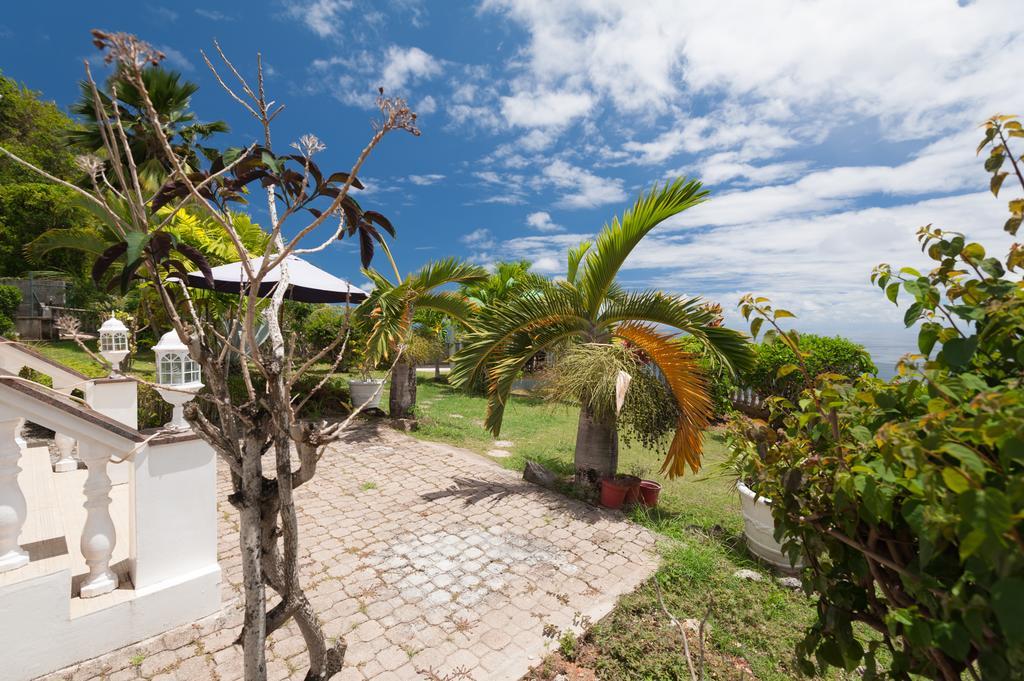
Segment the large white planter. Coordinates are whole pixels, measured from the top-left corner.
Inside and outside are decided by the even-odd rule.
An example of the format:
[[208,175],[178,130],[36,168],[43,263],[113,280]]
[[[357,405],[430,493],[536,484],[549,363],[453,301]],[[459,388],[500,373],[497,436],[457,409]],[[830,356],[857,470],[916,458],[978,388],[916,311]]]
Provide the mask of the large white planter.
[[380,403],[383,390],[378,390],[385,380],[381,379],[369,379],[367,380],[350,380],[348,381],[353,408],[357,408],[365,403],[369,400],[365,408],[378,408]]
[[800,560],[795,566],[791,564],[788,556],[774,537],[775,527],[770,505],[771,501],[764,497],[759,497],[741,481],[737,481],[737,488],[739,492],[744,522],[744,532],[748,547],[754,554],[774,567],[786,571],[791,571],[804,566]]

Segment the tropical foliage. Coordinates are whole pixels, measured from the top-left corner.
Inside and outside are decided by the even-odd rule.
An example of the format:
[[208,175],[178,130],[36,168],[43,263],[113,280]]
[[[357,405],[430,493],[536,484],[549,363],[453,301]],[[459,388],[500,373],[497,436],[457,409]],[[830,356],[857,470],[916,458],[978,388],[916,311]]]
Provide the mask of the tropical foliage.
[[[864,669],[866,677],[908,679],[913,675],[949,680],[965,678],[1015,678],[1024,660],[1024,447],[1024,299],[1019,243],[1013,244],[1004,260],[988,255],[984,247],[961,234],[926,226],[917,233],[923,250],[935,265],[929,272],[880,265],[871,276],[894,304],[907,297],[906,325],[918,327],[918,352],[905,357],[899,367],[901,375],[888,383],[865,375],[853,381],[838,375],[811,376],[800,337],[779,327],[781,317],[765,298],[745,297],[741,308],[757,331],[767,322],[776,338],[791,348],[797,361],[791,368],[813,385],[795,401],[778,398],[772,407],[785,428],[756,443],[746,439],[756,490],[771,499],[778,534],[792,555],[805,554],[804,590],[817,596],[817,617],[797,649],[807,674],[833,667]],[[980,150],[991,143],[1002,147],[1005,158],[1012,158],[1005,133],[1022,131],[1011,118],[989,120]],[[856,636],[856,622],[875,630],[876,638],[866,643]]]
[[[85,270],[85,259],[78,254],[60,253],[32,262],[27,262],[21,249],[23,245],[48,229],[72,225],[91,224],[92,216],[78,205],[71,190],[47,182],[7,156],[0,155],[0,276],[20,276],[31,269],[67,271],[73,277],[83,277]],[[0,145],[25,161],[36,165],[54,177],[70,182],[76,181],[81,176],[65,138],[75,127],[75,123],[50,102],[41,101],[39,94],[19,85],[13,80],[0,75]]]
[[[526,363],[538,352],[570,348],[578,344],[624,344],[658,367],[671,390],[679,410],[676,431],[662,467],[669,475],[683,475],[686,465],[697,471],[702,447],[701,434],[712,412],[706,386],[697,364],[697,358],[681,349],[676,334],[686,333],[697,339],[714,357],[732,370],[747,368],[751,356],[743,336],[718,325],[718,316],[698,298],[675,297],[657,291],[627,292],[615,282],[620,267],[644,236],[666,219],[704,201],[708,195],[699,182],[679,179],[640,196],[633,207],[604,227],[594,243],[586,242],[568,252],[567,280],[543,286],[536,294],[519,296],[487,307],[474,320],[474,330],[466,335],[464,348],[456,355],[450,381],[467,387],[483,379],[487,382],[489,403],[486,425],[496,436],[500,432],[503,415],[513,383]],[[576,450],[577,476],[579,480],[616,473],[618,440],[615,417],[593,412],[586,397],[581,403],[580,427]]]
[[493,270],[486,279],[469,284],[462,287],[464,295],[478,306],[483,307],[531,292],[541,290],[547,284],[547,280],[542,276],[532,271],[530,262],[525,260],[517,261],[500,261],[495,264]]
[[14,329],[14,321],[18,308],[22,301],[22,296],[20,290],[16,287],[4,285],[0,285],[0,335],[9,335]]
[[[101,107],[97,107],[91,84],[85,80],[80,83],[81,97],[70,109],[82,122],[82,126],[67,133],[72,145],[86,152],[105,154],[106,148],[98,122],[97,111],[102,110],[108,119],[119,116],[141,179],[150,188],[158,188],[171,170],[157,134],[145,110],[146,105],[139,89],[121,72],[115,72],[98,92]],[[200,88],[195,82],[183,81],[180,73],[156,65],[142,70],[146,95],[159,117],[165,136],[179,158],[184,160],[192,171],[200,167],[200,154],[217,155],[216,149],[201,144],[215,134],[227,132],[229,127],[222,121],[200,122],[190,108],[191,98]]]
[[414,328],[416,310],[429,310],[438,312],[468,327],[476,308],[461,292],[450,290],[438,290],[446,286],[472,283],[483,280],[488,275],[483,268],[465,263],[452,257],[428,263],[396,283],[373,269],[364,269],[364,273],[374,285],[374,289],[358,309],[360,320],[369,328],[367,345],[369,356],[375,362],[397,359],[392,374],[389,411],[392,418],[403,418],[409,415],[415,404],[415,358],[404,356]]

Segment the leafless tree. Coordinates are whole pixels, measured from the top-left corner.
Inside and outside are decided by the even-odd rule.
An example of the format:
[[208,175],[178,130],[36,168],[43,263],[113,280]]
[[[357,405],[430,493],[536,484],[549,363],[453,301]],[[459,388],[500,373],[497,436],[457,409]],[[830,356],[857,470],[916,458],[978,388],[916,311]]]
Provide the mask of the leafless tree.
[[[48,174],[0,147],[1,154],[86,197],[123,240],[102,256],[94,274],[123,259],[122,282],[144,277],[155,288],[171,324],[202,369],[206,389],[184,412],[195,430],[229,467],[233,490],[228,500],[238,510],[244,596],[244,622],[239,641],[243,648],[246,680],[266,679],[265,638],[293,619],[301,631],[309,651],[308,680],[331,678],[341,670],[346,648],[344,638],[329,642],[301,583],[298,567],[299,524],[293,494],[313,477],[326,445],[339,438],[360,409],[342,422],[313,422],[299,418],[299,411],[310,395],[296,393],[296,382],[318,362],[340,362],[348,334],[346,329],[312,357],[298,360],[281,327],[281,313],[288,285],[287,256],[325,250],[336,238],[358,235],[365,249],[367,238],[379,238],[373,224],[391,226],[379,213],[363,212],[348,195],[366,158],[388,133],[401,129],[418,136],[415,115],[402,100],[379,96],[380,116],[375,122],[372,136],[347,173],[322,174],[311,158],[324,147],[316,137],[307,134],[285,154],[274,153],[270,125],[284,107],[267,99],[260,56],[255,83],[248,82],[215,43],[221,71],[204,53],[204,60],[227,93],[260,123],[263,142],[213,161],[208,171],[191,169],[168,138],[145,86],[143,70],[162,61],[163,54],[130,34],[93,31],[93,42],[123,79],[136,89],[171,175],[154,195],[141,182],[116,97],[103,97],[86,62],[86,79],[93,98],[104,146],[99,155],[82,158],[79,166],[89,179],[85,190]],[[197,252],[167,236],[168,218],[156,208],[187,206],[207,212],[217,222],[242,256],[241,265],[248,283],[218,321],[202,319],[188,289],[181,284],[186,258],[208,273],[209,267]],[[261,263],[249,257],[225,210],[229,202],[244,195],[250,186],[264,190],[269,220],[270,244]],[[267,297],[258,296],[265,277],[280,265],[280,281]],[[309,213],[311,220],[285,234],[285,221]],[[244,385],[244,396],[231,392],[228,377],[238,372]],[[269,331],[267,342],[257,343],[257,330],[264,325]],[[279,599],[268,611],[268,586]]]

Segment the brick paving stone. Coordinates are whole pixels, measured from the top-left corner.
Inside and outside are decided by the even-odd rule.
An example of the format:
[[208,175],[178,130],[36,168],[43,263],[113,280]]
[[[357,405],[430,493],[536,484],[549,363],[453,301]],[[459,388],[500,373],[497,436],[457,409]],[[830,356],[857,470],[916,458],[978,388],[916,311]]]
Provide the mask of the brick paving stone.
[[[542,634],[545,622],[570,627],[576,611],[595,621],[611,610],[617,597],[639,585],[658,566],[655,536],[616,513],[591,507],[527,483],[483,457],[447,445],[417,441],[404,434],[370,425],[352,430],[345,439],[330,446],[321,461],[317,477],[296,492],[301,531],[300,570],[328,637],[344,637],[349,646],[341,681],[410,681],[425,678],[416,670],[430,668],[443,673],[464,665],[476,681],[518,680],[554,644]],[[225,498],[230,486],[226,469],[218,470],[219,542],[224,608],[220,614],[45,677],[45,681],[73,678],[88,681],[122,681],[169,672],[175,679],[229,681],[242,678],[241,648],[233,645],[241,626],[241,565],[237,541],[237,517]],[[304,643],[294,623],[273,635],[268,656],[268,679],[303,679],[307,662]],[[494,495],[469,504],[458,486],[471,485]],[[146,656],[139,669],[129,664],[136,655]],[[376,481],[376,490],[359,490],[366,481]]]

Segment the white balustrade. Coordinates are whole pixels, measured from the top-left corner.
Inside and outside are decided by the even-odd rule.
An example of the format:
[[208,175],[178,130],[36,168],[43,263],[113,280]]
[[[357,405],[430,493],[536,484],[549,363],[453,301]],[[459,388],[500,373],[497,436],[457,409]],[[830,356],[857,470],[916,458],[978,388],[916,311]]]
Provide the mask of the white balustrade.
[[77,470],[78,466],[78,462],[73,455],[76,443],[74,438],[61,433],[55,433],[54,439],[56,447],[61,457],[54,463],[54,472],[60,473]]
[[19,485],[18,476],[21,471],[19,460],[22,453],[19,432],[24,419],[18,418],[0,419],[0,572],[16,569],[28,563],[29,555],[18,545],[18,539],[26,521],[27,509],[25,497]]
[[110,493],[112,486],[107,470],[109,453],[96,443],[79,441],[79,453],[89,470],[83,490],[86,498],[84,505],[87,515],[82,534],[80,548],[90,571],[81,586],[80,593],[82,598],[95,597],[114,590],[118,585],[118,576],[109,567],[116,541],[115,526],[109,510],[111,502]]

